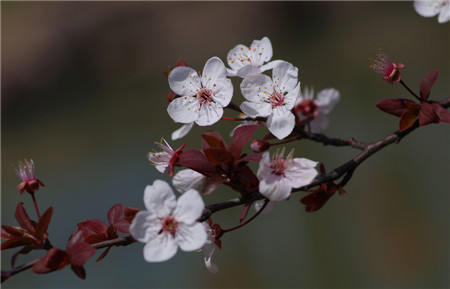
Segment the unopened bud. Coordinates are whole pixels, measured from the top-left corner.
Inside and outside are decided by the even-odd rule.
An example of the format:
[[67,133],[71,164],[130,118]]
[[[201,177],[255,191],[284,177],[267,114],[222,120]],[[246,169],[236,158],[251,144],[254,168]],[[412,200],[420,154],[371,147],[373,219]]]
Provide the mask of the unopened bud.
[[269,149],[270,145],[268,142],[259,140],[253,140],[251,144],[251,149],[256,153],[264,152],[265,151]]

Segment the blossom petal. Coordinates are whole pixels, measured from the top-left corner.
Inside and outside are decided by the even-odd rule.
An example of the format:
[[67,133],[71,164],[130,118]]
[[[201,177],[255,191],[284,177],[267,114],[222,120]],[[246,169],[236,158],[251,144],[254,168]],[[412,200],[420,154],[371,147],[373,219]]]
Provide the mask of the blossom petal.
[[296,87],[292,90],[291,90],[285,95],[284,100],[284,108],[287,110],[291,110],[295,105],[297,101],[297,100],[300,96],[300,83],[298,83]]
[[181,195],[178,200],[177,205],[173,214],[176,220],[183,223],[188,224],[193,224],[202,214],[203,210],[205,206],[203,200],[198,191],[194,190],[195,189],[190,189]]
[[194,96],[201,87],[201,82],[200,78],[195,70],[189,67],[181,66],[173,69],[170,73],[168,79],[170,88],[178,95],[183,96]]
[[245,114],[249,116],[250,117],[257,117],[259,116],[264,117],[268,116],[272,113],[272,109],[270,103],[262,102],[258,103],[254,102],[248,102],[244,101],[240,106],[240,108],[243,112]]
[[176,253],[178,249],[178,245],[175,238],[170,234],[164,234],[164,233],[157,236],[156,238],[150,239],[144,247],[144,259],[148,262],[161,262],[166,261],[173,257]]
[[439,1],[432,1],[428,0],[424,1],[420,0],[416,0],[418,1],[414,1],[414,7],[417,13],[422,16],[425,17],[432,17],[436,15],[440,12],[439,5]]
[[231,101],[233,94],[234,88],[230,79],[224,78],[222,79],[217,79],[219,80],[215,83],[214,83],[212,88],[211,89],[212,95],[212,99],[223,107],[226,107]]
[[205,176],[191,169],[184,169],[175,174],[175,175],[172,180],[172,182],[174,186],[179,192],[183,193],[191,189],[194,189],[198,187],[204,181],[205,177]]
[[314,133],[318,133],[324,130],[328,127],[329,122],[328,117],[326,114],[319,113],[317,117],[309,123],[309,127],[311,132]]
[[215,123],[220,120],[223,115],[223,107],[218,104],[214,102],[210,102],[202,105],[199,110],[197,115],[197,119],[194,121],[200,126],[209,126]]
[[139,211],[135,216],[130,226],[130,233],[134,238],[140,242],[146,243],[150,240],[156,238],[160,229],[161,229],[161,225],[157,218],[157,217],[154,213],[147,211]]
[[171,139],[174,140],[180,139],[182,138],[189,133],[189,131],[193,128],[194,122],[189,123],[185,124],[178,129],[173,132],[171,136]]
[[314,168],[318,163],[304,158],[295,158],[293,161],[294,164],[285,170],[285,176],[284,180],[289,187],[298,188],[310,184],[318,174],[317,170]]
[[450,20],[450,4],[448,0],[447,0],[444,5],[441,9],[438,19],[438,23],[444,23]]
[[167,109],[168,114],[173,120],[177,122],[186,124],[194,122],[198,118],[198,113],[199,101],[194,97],[180,97],[173,100],[169,105]]
[[242,78],[245,78],[253,75],[257,75],[261,73],[262,71],[261,69],[250,64],[244,66],[237,71],[236,75]]
[[274,86],[279,86],[282,92],[288,92],[292,90],[297,86],[298,80],[298,69],[291,64],[285,61],[283,61],[277,64],[273,69],[273,78]]
[[282,107],[277,107],[273,109],[272,114],[268,117],[267,122],[267,126],[270,132],[279,139],[282,139],[290,135],[295,125],[295,116],[291,112],[286,110]]
[[211,57],[213,58],[208,59],[204,67],[201,78],[202,80],[203,87],[210,89],[212,89],[214,84],[218,81],[225,79],[226,79],[226,75],[227,75],[225,66],[220,58],[216,57]]
[[149,185],[145,188],[144,195],[144,203],[148,211],[153,212],[159,217],[163,217],[171,212],[176,206],[176,199],[174,194],[171,188],[167,182],[160,180],[155,180],[153,185]]
[[245,52],[249,48],[244,45],[241,44],[237,45],[228,52],[227,57],[227,62],[231,69],[236,72],[241,68],[246,65],[251,64],[250,59],[243,54],[244,50]]
[[339,103],[340,96],[339,91],[333,88],[328,88],[330,89],[325,89],[318,92],[315,102],[319,108],[319,112],[324,114],[328,114],[331,111],[335,104]]
[[203,247],[207,240],[207,234],[204,227],[201,223],[198,222],[191,225],[179,224],[179,227],[177,228],[176,237],[178,244],[182,250],[187,252],[199,250]]
[[290,195],[292,190],[292,188],[282,180],[274,182],[269,183],[264,179],[260,180],[259,187],[259,189],[260,193],[273,202],[280,201],[287,199]]
[[250,101],[259,103],[270,98],[270,95],[273,91],[273,87],[272,80],[269,76],[260,74],[258,75],[253,75],[246,78],[242,81],[240,87],[242,94],[246,99]]

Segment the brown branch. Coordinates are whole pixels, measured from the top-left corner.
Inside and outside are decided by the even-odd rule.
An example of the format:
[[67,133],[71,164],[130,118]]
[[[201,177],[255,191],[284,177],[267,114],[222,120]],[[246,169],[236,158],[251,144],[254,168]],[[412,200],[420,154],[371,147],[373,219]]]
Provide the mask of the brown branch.
[[[398,143],[404,137],[419,127],[419,123],[418,120],[409,128],[403,131],[396,131],[388,135],[384,138],[373,143],[363,143],[355,141],[351,138],[347,140],[336,138],[331,138],[321,134],[317,134],[306,132],[302,130],[296,131],[304,138],[323,143],[324,145],[345,146],[350,146],[364,151],[355,157],[332,171],[326,174],[321,175],[317,177],[308,185],[293,190],[293,192],[304,191],[324,183],[336,180],[344,176],[340,185],[345,185],[350,179],[353,173],[359,165],[371,156],[385,147],[393,143]],[[242,192],[241,197],[232,199],[219,203],[211,204],[206,206],[201,217],[197,220],[201,222],[205,221],[214,213],[233,207],[254,202],[255,201],[264,199],[265,197],[259,193],[247,194]],[[97,249],[114,246],[126,246],[136,241],[130,237],[125,237],[104,241],[91,245]],[[14,268],[8,271],[2,271],[1,283],[10,277],[31,268],[38,261],[35,260]],[[450,97],[437,103],[446,108],[450,107]],[[229,108],[237,110],[236,108],[229,105]]]

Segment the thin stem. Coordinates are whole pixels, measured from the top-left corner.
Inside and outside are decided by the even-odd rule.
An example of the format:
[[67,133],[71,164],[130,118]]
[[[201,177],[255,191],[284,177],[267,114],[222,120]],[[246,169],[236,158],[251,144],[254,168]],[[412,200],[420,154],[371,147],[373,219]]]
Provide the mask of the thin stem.
[[240,119],[228,117],[224,117],[223,115],[222,119],[224,120],[233,121],[246,121],[246,119]]
[[270,146],[274,146],[283,144],[291,142],[301,138],[301,136],[293,136],[295,137],[288,138],[278,142],[270,143]]
[[235,227],[228,229],[226,229],[222,230],[222,233],[225,233],[233,231],[244,226],[249,223],[254,219],[264,210],[267,205],[269,201],[270,200],[266,199],[263,205],[259,211],[253,216],[245,222]]
[[400,83],[412,94],[415,98],[421,102],[422,101],[420,97],[416,94],[405,84],[403,80],[400,80]]
[[38,220],[39,221],[41,217],[39,211],[36,200],[34,193],[34,192],[29,193],[31,194],[35,209],[37,214]]

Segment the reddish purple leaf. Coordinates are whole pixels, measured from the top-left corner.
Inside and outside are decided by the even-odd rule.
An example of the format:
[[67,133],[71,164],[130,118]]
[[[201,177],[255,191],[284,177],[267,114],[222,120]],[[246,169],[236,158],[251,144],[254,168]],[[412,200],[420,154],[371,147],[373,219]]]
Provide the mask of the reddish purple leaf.
[[221,148],[206,148],[208,149],[204,149],[204,152],[206,157],[210,163],[218,165],[225,164],[225,165],[229,165],[234,162],[234,159],[230,152]]
[[45,239],[43,237],[43,236],[46,232],[48,228],[48,226],[51,220],[53,210],[52,207],[49,207],[46,212],[42,215],[39,221],[36,226],[36,237],[41,240]]
[[119,221],[123,213],[123,208],[121,204],[119,203],[117,204],[116,204],[108,211],[107,215],[109,223],[109,224],[113,224],[118,221]]
[[114,225],[110,225],[107,230],[107,233],[108,239],[113,239],[118,238],[117,230],[116,229]]
[[406,99],[386,99],[379,101],[376,105],[379,109],[387,113],[391,114],[395,116],[400,117],[406,108],[406,106],[404,102]]
[[80,278],[84,280],[86,278],[86,274],[85,270],[83,266],[79,266],[71,265],[71,268],[74,273]]
[[84,265],[87,260],[95,254],[96,250],[93,246],[84,242],[76,242],[67,249],[67,254],[69,257],[69,262],[73,265],[77,266],[81,266]]
[[135,208],[129,207],[125,207],[124,212],[124,219],[125,219],[130,223],[131,223],[135,216],[140,210]]
[[204,151],[207,148],[220,148],[226,150],[227,150],[227,147],[223,138],[219,132],[215,131],[208,131],[202,134],[201,146]]
[[439,123],[450,123],[450,112],[446,109],[440,105],[436,103],[432,103],[431,105],[432,105],[434,111],[439,118]]
[[239,158],[239,162],[250,162],[248,161],[259,162],[261,160],[262,156],[261,154],[257,153],[253,154],[250,155],[246,156],[245,156],[240,159]]
[[84,238],[86,238],[93,235],[106,235],[107,227],[102,221],[98,220],[89,220],[88,218],[88,220],[81,222],[77,224],[78,228],[78,230],[82,231],[83,233]]
[[308,212],[314,212],[318,210],[323,207],[324,204],[330,199],[333,194],[333,193],[329,194],[325,193],[322,189],[312,193],[304,197],[300,200],[305,206],[305,210]]
[[436,114],[432,105],[426,102],[421,103],[421,108],[419,114],[419,124],[422,126],[427,125],[431,123],[438,123],[439,121],[439,116]]
[[178,59],[176,63],[176,67],[181,66],[187,66],[186,62],[182,59],[180,59],[182,58]]
[[208,177],[205,181],[203,187],[202,192],[204,195],[208,195],[212,193],[214,191],[224,182],[224,179],[218,175],[213,175],[212,177]]
[[234,158],[238,158],[240,155],[244,146],[251,138],[254,133],[258,127],[258,125],[249,125],[245,126],[242,126],[236,129],[233,134],[230,145],[230,151]]
[[15,217],[20,226],[28,231],[34,235],[35,231],[35,226],[31,220],[29,218],[23,206],[23,203],[19,202],[16,208],[15,215]]
[[26,232],[23,228],[19,227],[3,225],[0,227],[2,228],[1,233],[1,239],[9,239],[13,237],[17,237],[21,236]]
[[124,219],[122,219],[114,224],[115,227],[117,231],[122,233],[129,234],[131,233],[129,231],[130,223],[128,220]]
[[32,269],[34,273],[41,274],[48,273],[53,271],[62,269],[62,268],[68,264],[68,260],[67,255],[64,251],[61,250],[56,248],[51,248],[44,257],[42,257],[33,265]]
[[4,250],[17,247],[34,244],[36,241],[33,239],[29,237],[15,237],[15,238],[4,241],[1,245],[1,250]]
[[211,175],[209,174],[215,173],[215,167],[209,162],[204,154],[199,151],[190,149],[192,150],[190,150],[184,151],[180,156],[178,160],[177,165],[184,166],[192,169],[198,172],[207,175]]
[[421,106],[415,103],[409,101],[405,101],[405,106],[406,104],[407,108],[402,114],[400,118],[399,124],[400,130],[401,131],[405,130],[413,125],[417,118],[418,118]]
[[166,95],[166,99],[169,103],[173,101],[173,100],[176,95],[173,91],[171,91]]
[[422,101],[426,101],[428,99],[432,87],[438,78],[439,72],[438,70],[433,70],[429,72],[428,72],[421,81],[420,84],[420,94]]

